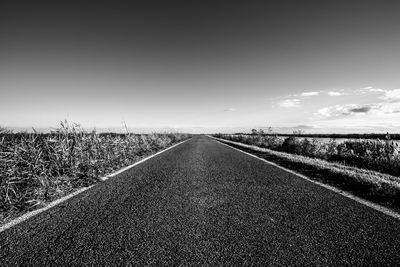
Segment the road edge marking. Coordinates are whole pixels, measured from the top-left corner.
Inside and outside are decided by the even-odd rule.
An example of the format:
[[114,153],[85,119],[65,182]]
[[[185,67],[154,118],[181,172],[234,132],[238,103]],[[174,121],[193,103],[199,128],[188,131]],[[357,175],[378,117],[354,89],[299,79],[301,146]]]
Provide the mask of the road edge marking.
[[149,156],[119,170],[104,177],[99,178],[100,182],[89,186],[78,189],[67,195],[53,201],[49,203],[44,207],[39,209],[28,212],[0,226],[0,233],[21,223],[37,215],[58,205],[66,201],[71,198],[76,196],[88,190],[96,185],[105,181],[142,163],[154,157],[171,149],[188,141],[194,137],[185,140],[171,146],[163,150]]
[[[244,151],[228,145],[218,140],[217,138],[208,135],[206,136],[212,139],[212,140],[230,148],[251,156],[264,162],[274,166],[308,181],[318,185],[327,189],[343,196],[366,206],[384,214],[394,218],[400,220],[400,214],[390,209],[380,205],[356,196],[350,193],[333,186],[325,184],[321,182],[313,180],[304,175],[292,170],[286,168],[275,163],[259,157],[250,153]],[[233,144],[240,145],[244,145],[240,143],[227,140],[222,140]],[[251,146],[242,146],[244,147],[251,148]]]
[[173,145],[163,150],[149,156],[141,160],[123,168],[111,174],[104,177],[99,178],[100,180],[105,181],[125,171],[130,169],[135,166],[140,164],[168,150],[172,149],[172,148],[184,143],[185,142],[191,139],[191,138],[188,139]]

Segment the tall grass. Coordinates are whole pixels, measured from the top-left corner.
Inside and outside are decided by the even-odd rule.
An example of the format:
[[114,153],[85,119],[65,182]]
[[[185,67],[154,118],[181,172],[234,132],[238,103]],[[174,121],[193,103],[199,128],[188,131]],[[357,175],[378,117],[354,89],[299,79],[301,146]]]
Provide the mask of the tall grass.
[[338,162],[347,165],[376,171],[389,174],[396,176],[400,176],[400,146],[398,142],[389,139],[381,140],[350,140],[337,143],[334,138],[328,142],[324,142],[317,138],[300,138],[293,135],[285,138],[280,136],[256,134],[249,135],[243,134],[230,135],[224,134],[216,134],[215,136],[221,138],[250,145],[253,145],[278,151],[296,154],[314,158],[323,159],[332,162]]
[[3,128],[0,132],[0,211],[19,210],[31,209],[59,196],[69,192],[75,188],[85,186],[96,182],[98,178],[136,161],[145,155],[160,150],[189,137],[187,134],[170,133],[160,134],[99,134],[95,132],[87,132],[78,125],[65,122],[60,122],[60,126],[49,134],[29,133],[11,133]]

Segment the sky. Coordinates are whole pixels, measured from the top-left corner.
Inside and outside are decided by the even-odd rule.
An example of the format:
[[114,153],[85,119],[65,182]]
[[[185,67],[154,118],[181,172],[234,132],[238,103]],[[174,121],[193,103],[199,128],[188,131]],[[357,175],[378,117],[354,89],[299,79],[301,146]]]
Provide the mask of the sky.
[[68,119],[85,127],[96,127],[100,129],[116,129],[124,124],[133,129],[175,129],[194,132],[215,132],[248,131],[252,128],[274,127],[278,130],[302,129],[306,132],[400,132],[400,1],[306,1],[193,1],[20,1],[16,0],[0,2],[0,127],[28,127],[44,128],[56,126],[60,120]]

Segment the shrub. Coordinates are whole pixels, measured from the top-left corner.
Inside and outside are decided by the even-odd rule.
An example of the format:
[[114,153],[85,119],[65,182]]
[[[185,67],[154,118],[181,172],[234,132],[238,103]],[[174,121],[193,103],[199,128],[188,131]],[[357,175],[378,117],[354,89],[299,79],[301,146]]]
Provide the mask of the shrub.
[[285,152],[288,152],[297,154],[301,154],[301,145],[297,137],[293,136],[292,136],[285,138],[283,144],[282,142],[281,150]]

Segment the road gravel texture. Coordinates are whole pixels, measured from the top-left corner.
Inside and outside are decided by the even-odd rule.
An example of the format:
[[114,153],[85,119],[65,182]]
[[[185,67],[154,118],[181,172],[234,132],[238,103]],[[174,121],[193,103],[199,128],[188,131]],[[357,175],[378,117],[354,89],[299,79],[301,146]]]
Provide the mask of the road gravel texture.
[[0,266],[222,266],[390,266],[400,266],[400,221],[259,160],[223,145],[205,136],[197,136],[113,178],[101,183],[61,204],[0,233]]

